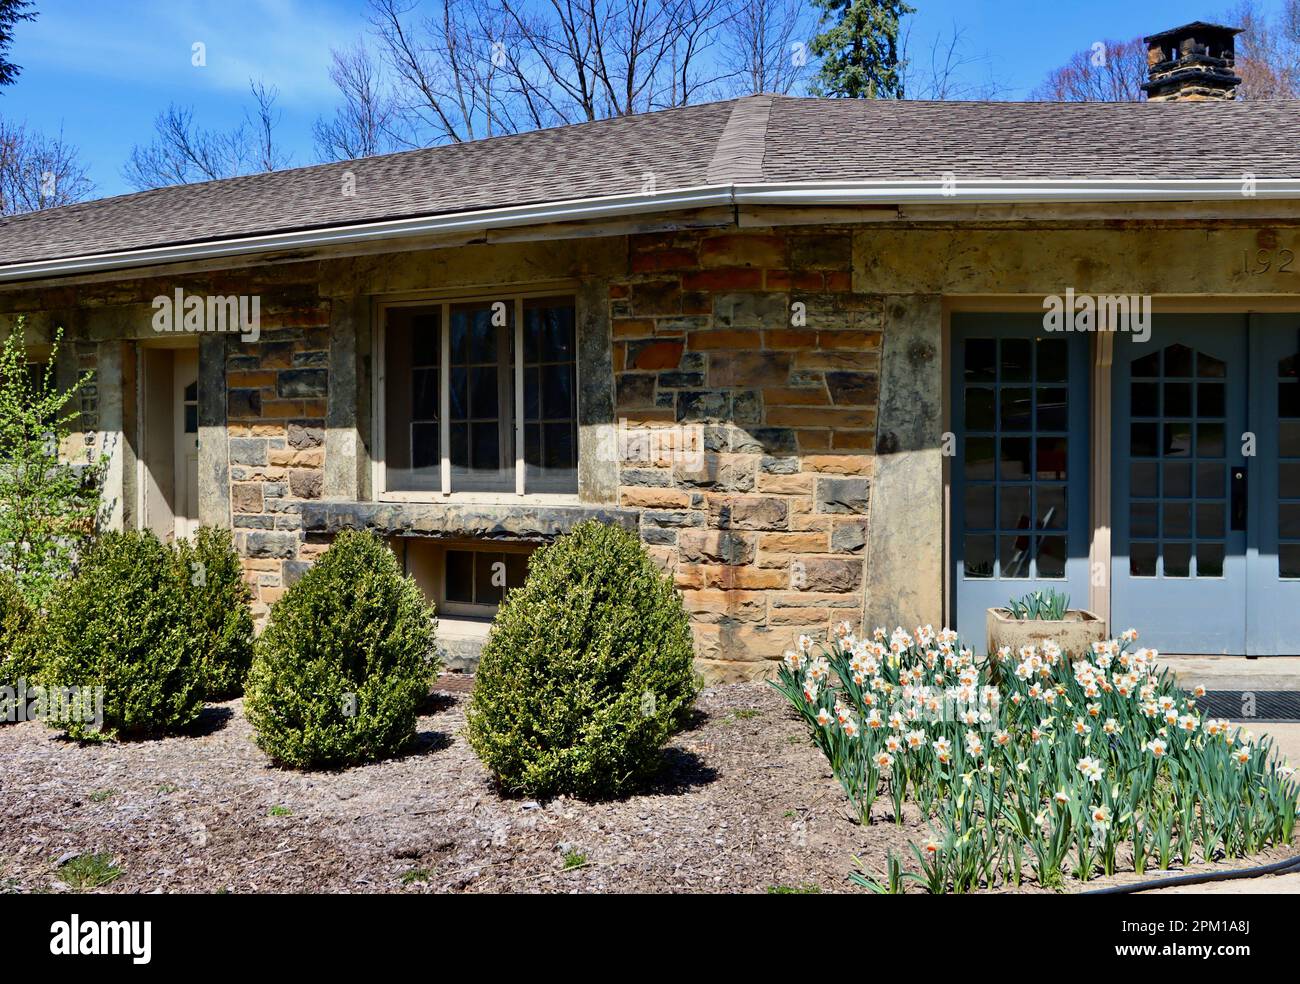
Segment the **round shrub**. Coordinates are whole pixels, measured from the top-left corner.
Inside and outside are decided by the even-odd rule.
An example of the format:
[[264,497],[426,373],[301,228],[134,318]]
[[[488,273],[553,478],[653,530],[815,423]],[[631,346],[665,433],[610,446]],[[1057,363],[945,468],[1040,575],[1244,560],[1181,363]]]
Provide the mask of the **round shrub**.
[[646,779],[660,767],[662,747],[686,722],[698,690],[692,664],[692,635],[680,598],[631,532],[589,521],[531,556],[525,584],[508,595],[482,652],[467,718],[470,744],[506,790],[538,796],[569,793],[585,796],[620,795]]
[[332,545],[273,606],[268,624],[258,639],[246,689],[246,713],[256,730],[257,743],[276,763],[303,768],[342,766],[378,759],[398,753],[414,739],[418,706],[428,695],[438,664],[434,646],[435,617],[412,578],[403,576],[394,553],[374,534],[351,531],[340,533]]
[[[52,600],[41,639],[44,650],[40,682],[52,688],[77,688],[83,695],[88,688],[103,687],[103,734],[152,735],[180,729],[197,719],[203,700],[203,673],[199,645],[188,621],[185,590],[176,574],[175,555],[150,532],[104,533],[84,558],[76,576],[62,585]],[[66,719],[56,723],[75,738],[92,737],[93,723]]]
[[253,624],[249,603],[251,595],[229,531],[211,527],[201,527],[192,541],[182,540],[177,546],[177,559],[193,631],[199,639],[207,700],[224,700],[240,695],[253,657]]

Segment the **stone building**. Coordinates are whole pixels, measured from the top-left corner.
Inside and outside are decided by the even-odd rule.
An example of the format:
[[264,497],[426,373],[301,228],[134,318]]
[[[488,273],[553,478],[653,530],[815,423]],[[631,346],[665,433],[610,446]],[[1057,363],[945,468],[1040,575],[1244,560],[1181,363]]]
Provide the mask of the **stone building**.
[[[710,680],[764,676],[798,633],[823,634],[836,622],[953,624],[979,646],[985,609],[1036,587],[1057,586],[1120,628],[1132,622],[1167,651],[1251,654],[1300,653],[1300,169],[1300,105],[1235,102],[1221,80],[1232,32],[1194,25],[1152,43],[1161,100],[1126,104],[936,103],[753,97],[381,157],[144,192],[0,221],[0,332],[23,315],[33,356],[62,328],[61,374],[96,373],[83,405],[84,442],[107,455],[112,524],[184,536],[198,522],[232,527],[261,615],[344,527],[383,533],[440,609],[442,641],[466,665],[529,550],[587,518],[627,526],[674,579],[694,622],[699,666]],[[1188,99],[1179,99],[1177,59],[1215,59],[1212,73],[1185,72]]]

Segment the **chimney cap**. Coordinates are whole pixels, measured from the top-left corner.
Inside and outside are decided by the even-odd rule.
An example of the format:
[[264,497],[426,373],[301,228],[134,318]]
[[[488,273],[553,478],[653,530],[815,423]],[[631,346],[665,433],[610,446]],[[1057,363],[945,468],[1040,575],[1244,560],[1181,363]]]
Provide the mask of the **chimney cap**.
[[1144,43],[1148,44],[1186,35],[1209,32],[1224,33],[1234,36],[1243,32],[1243,29],[1220,24],[1215,24],[1202,21],[1195,21],[1182,26],[1157,33],[1143,38]]

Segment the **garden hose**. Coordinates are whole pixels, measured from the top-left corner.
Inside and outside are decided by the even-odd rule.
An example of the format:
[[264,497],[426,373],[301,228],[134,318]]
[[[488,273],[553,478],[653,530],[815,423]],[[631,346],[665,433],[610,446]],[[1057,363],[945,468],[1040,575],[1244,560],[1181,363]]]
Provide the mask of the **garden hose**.
[[1300,855],[1263,865],[1227,871],[1195,873],[1128,884],[1114,886],[1077,893],[1083,895],[1127,894],[1181,885],[1188,885],[1293,872],[1300,872]]

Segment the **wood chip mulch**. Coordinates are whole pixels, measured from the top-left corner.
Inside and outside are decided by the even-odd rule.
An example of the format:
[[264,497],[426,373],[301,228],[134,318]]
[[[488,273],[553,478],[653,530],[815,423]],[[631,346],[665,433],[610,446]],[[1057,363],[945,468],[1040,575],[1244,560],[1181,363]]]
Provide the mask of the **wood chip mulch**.
[[239,701],[210,705],[191,734],[155,740],[82,745],[34,722],[0,726],[0,892],[68,891],[58,864],[78,855],[105,851],[122,873],[98,892],[671,892],[860,891],[846,881],[856,855],[879,873],[890,851],[910,858],[906,843],[924,832],[914,812],[894,825],[888,802],[877,805],[878,821],[866,828],[848,818],[840,789],[781,696],[764,684],[736,684],[704,691],[696,722],[666,749],[664,772],[654,786],[622,800],[595,803],[562,798],[544,802],[501,796],[462,735],[470,678],[445,675],[420,720],[417,747],[400,759],[334,772],[299,773],[274,767],[254,743]]

